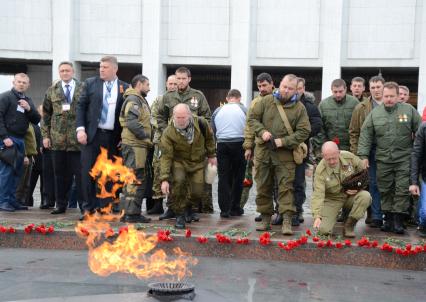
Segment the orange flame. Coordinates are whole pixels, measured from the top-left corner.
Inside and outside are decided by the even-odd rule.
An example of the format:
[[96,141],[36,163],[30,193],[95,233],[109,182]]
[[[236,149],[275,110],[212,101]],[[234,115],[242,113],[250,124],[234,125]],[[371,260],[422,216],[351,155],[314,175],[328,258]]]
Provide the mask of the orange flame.
[[[122,157],[114,156],[114,160],[108,159],[108,153],[107,149],[101,147],[101,151],[97,158],[97,159],[90,172],[89,173],[96,181],[100,190],[100,191],[96,196],[100,198],[107,198],[109,197],[116,198],[116,194],[117,190],[121,188],[126,184],[137,182],[136,176],[133,172],[133,170],[123,165],[123,161]],[[107,190],[107,183],[113,183],[112,187],[110,191]]]
[[[111,227],[108,221],[115,221],[120,216],[109,214],[102,214],[104,215],[93,214],[84,221],[77,224],[75,229],[78,235],[86,239],[86,243],[89,248],[88,259],[88,264],[91,271],[101,276],[108,276],[113,273],[130,273],[141,279],[146,278],[165,276],[170,276],[175,277],[179,280],[192,274],[188,266],[197,264],[198,260],[185,253],[179,247],[173,248],[174,256],[169,258],[163,249],[156,249],[158,241],[158,237],[154,235],[148,236],[144,232],[136,230],[132,224],[121,228],[119,232],[115,232]],[[118,233],[118,236],[110,235]]]

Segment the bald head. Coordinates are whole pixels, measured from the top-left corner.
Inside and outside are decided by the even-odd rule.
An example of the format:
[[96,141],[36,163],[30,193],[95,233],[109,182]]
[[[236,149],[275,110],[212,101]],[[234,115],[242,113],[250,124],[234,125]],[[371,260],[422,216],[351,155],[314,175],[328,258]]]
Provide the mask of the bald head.
[[339,162],[339,159],[340,151],[336,143],[332,142],[333,141],[328,141],[323,144],[322,148],[322,152],[323,158],[326,162],[329,167],[333,168],[337,166]]
[[175,75],[170,75],[167,79],[166,84],[166,88],[168,92],[176,91],[177,89],[177,80]]
[[188,105],[182,103],[177,105],[173,108],[173,116],[174,126],[179,129],[185,129],[189,124],[190,118],[191,120],[192,115],[191,111]]

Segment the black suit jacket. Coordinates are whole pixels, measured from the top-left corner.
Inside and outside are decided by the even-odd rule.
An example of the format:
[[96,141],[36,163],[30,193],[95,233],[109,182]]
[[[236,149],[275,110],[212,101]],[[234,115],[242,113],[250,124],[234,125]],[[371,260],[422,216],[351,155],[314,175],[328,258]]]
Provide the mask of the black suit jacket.
[[[104,81],[97,76],[86,79],[77,107],[76,118],[76,127],[84,127],[87,134],[87,143],[89,144],[92,142],[97,130],[101,115],[103,103],[103,87]],[[117,145],[121,138],[121,126],[119,122],[119,115],[124,101],[123,96],[124,91],[130,86],[128,84],[118,79],[118,90],[116,107],[115,112],[115,121],[113,133],[115,146]]]

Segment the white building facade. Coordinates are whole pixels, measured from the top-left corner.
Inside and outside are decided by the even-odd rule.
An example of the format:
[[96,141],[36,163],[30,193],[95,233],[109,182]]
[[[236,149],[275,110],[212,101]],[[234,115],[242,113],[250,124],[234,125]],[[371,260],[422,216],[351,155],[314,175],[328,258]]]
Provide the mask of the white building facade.
[[[98,62],[101,56],[108,54],[116,55],[120,63],[142,64],[143,75],[150,77],[151,87],[150,96],[154,97],[164,91],[167,66],[184,65],[222,66],[231,70],[231,87],[241,90],[244,101],[252,98],[253,67],[317,67],[322,69],[322,85],[323,97],[329,94],[331,80],[341,77],[342,67],[397,67],[418,68],[418,108],[421,112],[426,104],[426,6],[422,0],[189,0],[7,0],[1,2],[0,59],[9,62],[16,60],[34,62],[28,69],[35,95],[42,95],[52,80],[57,78],[57,65],[67,59],[77,65],[77,77],[83,76],[79,70],[80,62]],[[36,65],[41,61],[49,61],[49,65]]]

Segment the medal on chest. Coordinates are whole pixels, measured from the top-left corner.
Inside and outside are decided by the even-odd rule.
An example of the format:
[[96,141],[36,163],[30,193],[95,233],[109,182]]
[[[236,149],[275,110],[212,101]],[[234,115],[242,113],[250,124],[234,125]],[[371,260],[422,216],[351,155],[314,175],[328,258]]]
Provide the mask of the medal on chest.
[[198,106],[198,99],[196,97],[192,97],[190,101],[191,106],[197,108]]

